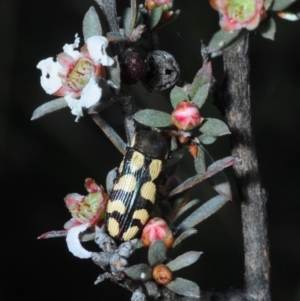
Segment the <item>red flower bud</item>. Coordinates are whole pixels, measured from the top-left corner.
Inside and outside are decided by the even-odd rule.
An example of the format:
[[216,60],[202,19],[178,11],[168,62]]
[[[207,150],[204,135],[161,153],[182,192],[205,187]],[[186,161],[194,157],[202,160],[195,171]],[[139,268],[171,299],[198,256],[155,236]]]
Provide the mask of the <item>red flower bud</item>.
[[194,104],[193,103],[186,100],[183,100],[177,105],[172,114],[171,117],[172,124],[178,128],[180,130],[190,130],[200,125],[201,119],[200,113],[198,107]]
[[166,222],[162,219],[157,217],[148,221],[148,222],[144,228],[142,234],[142,240],[143,244],[147,247],[149,247],[152,242],[156,240],[160,240],[164,242],[167,249],[169,249],[172,247],[174,240],[173,234]]

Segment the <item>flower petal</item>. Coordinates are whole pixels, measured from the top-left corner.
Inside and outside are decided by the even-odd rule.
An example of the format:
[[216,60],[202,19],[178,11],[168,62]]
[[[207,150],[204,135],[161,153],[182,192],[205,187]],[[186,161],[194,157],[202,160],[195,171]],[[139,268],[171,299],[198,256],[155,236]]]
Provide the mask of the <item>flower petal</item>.
[[95,79],[96,78],[91,78],[87,85],[83,88],[81,96],[79,100],[79,103],[81,107],[89,108],[95,104],[99,101],[102,95],[102,90],[98,85]]
[[104,66],[109,66],[113,65],[114,61],[114,60],[107,55],[106,50],[106,49],[108,45],[108,41],[105,37],[101,36],[94,36],[89,38],[88,38],[86,42],[88,51],[89,51],[90,56],[96,65],[97,64],[101,64]]
[[75,40],[73,44],[65,44],[63,48],[64,52],[66,53],[72,57],[76,60],[83,56],[81,54],[79,51],[73,49],[78,48],[80,40],[80,37],[79,39],[78,34],[75,35]]
[[64,74],[64,70],[60,64],[59,62],[54,62],[52,57],[50,57],[39,62],[37,66],[36,67],[41,70],[42,74],[40,79],[41,85],[46,92],[46,93],[51,94],[55,93],[58,90],[62,87],[62,83],[61,78],[58,74]]
[[66,239],[68,248],[71,253],[75,256],[81,258],[91,258],[91,253],[93,252],[90,252],[83,248],[80,242],[79,238],[79,234],[84,231],[88,228],[89,224],[84,224],[71,228],[68,232],[67,237]]
[[66,101],[71,110],[71,113],[77,117],[75,121],[77,122],[79,119],[79,118],[83,116],[82,108],[79,102],[79,100],[74,98],[70,95],[66,95],[65,98]]
[[69,230],[71,228],[82,224],[82,223],[78,221],[74,218],[71,218],[70,220],[65,223],[63,227],[64,227],[65,230]]

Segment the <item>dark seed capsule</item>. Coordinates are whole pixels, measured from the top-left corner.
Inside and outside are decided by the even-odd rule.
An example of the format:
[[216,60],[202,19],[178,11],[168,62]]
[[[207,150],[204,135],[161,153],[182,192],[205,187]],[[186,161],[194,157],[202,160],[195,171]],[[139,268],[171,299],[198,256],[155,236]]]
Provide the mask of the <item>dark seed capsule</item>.
[[156,50],[151,52],[147,55],[146,60],[148,71],[144,77],[142,78],[142,82],[145,87],[151,92],[157,92],[162,91],[171,87],[176,83],[179,78],[180,72],[179,67],[176,61],[172,55],[167,52],[159,50]]
[[142,59],[139,53],[134,51],[132,48],[128,48],[121,54],[119,59],[121,72],[121,80],[126,84],[134,84],[138,82],[142,77],[144,77],[147,71],[147,66],[145,60]]

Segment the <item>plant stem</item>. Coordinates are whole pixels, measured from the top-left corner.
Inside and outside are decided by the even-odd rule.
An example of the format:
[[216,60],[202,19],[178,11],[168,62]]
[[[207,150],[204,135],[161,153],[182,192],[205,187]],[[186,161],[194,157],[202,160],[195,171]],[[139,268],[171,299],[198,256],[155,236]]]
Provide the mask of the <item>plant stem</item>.
[[[120,94],[121,96],[119,101],[124,118],[124,125],[127,139],[127,143],[131,141],[135,133],[136,129],[134,120],[132,116],[135,112],[134,100],[132,94],[130,86],[125,85],[121,83]],[[119,33],[119,27],[117,19],[116,0],[94,0],[98,4],[104,15],[108,24],[108,27],[110,31],[115,33]],[[112,50],[114,55],[118,56],[123,51],[123,47],[121,43],[116,43],[112,45]]]
[[249,79],[250,69],[248,55],[248,50],[249,40],[247,35],[237,46],[224,55],[224,69],[225,73],[224,92],[225,115],[232,134],[231,136],[232,156],[240,157],[242,161],[235,164],[233,167],[240,191],[242,203],[241,205],[245,256],[245,283],[244,292],[246,300],[265,301],[270,301],[269,286],[269,271],[268,248],[267,227],[266,218],[267,218],[265,206],[266,202],[266,194],[263,188],[262,189],[257,159],[254,138],[252,131],[251,120],[250,95],[250,86]]

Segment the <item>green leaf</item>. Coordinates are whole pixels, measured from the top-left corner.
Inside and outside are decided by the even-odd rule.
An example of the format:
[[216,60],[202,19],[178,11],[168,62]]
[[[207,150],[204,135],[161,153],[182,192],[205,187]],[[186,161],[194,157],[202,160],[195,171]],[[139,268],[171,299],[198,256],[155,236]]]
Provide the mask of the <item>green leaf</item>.
[[230,156],[225,158],[224,158],[215,162],[215,163],[210,166],[211,167],[204,175],[198,174],[194,176],[189,178],[170,192],[169,197],[180,193],[207,179],[211,177],[225,168],[230,166],[237,162],[241,161],[240,160],[239,158]]
[[[232,196],[231,187],[228,179],[224,171],[220,171],[220,172],[216,174],[209,178],[208,177],[208,181],[219,194],[224,195],[227,199],[232,200]],[[207,151],[207,150],[202,147],[201,147],[205,153],[206,160],[210,162],[211,163],[208,168],[208,171],[212,170],[216,167],[214,159],[211,156]],[[218,164],[222,164],[222,160],[221,162],[220,160]]]
[[136,0],[131,0],[131,4],[130,8],[126,8],[124,11],[122,19],[123,23],[124,30],[125,36],[129,38],[135,26],[137,18],[137,5]]
[[265,38],[272,40],[274,40],[274,38],[276,30],[276,24],[274,19],[273,18],[269,18],[269,19],[265,21],[259,26],[259,30],[262,36]]
[[114,185],[114,180],[116,179],[117,173],[117,168],[113,168],[107,175],[106,180],[106,190],[107,194],[111,194],[110,193]]
[[148,265],[141,263],[143,264],[137,264],[125,269],[124,272],[127,276],[134,280],[141,281],[146,281],[151,279],[152,277],[152,271]]
[[60,98],[56,99],[45,103],[37,108],[33,113],[31,120],[34,120],[39,118],[47,114],[54,112],[63,108],[67,107],[68,105],[63,96]]
[[197,261],[202,253],[203,252],[190,251],[179,256],[175,259],[166,264],[166,265],[172,272],[183,268],[193,264],[193,263]]
[[173,244],[172,248],[174,248],[179,245],[182,241],[192,235],[196,234],[197,232],[197,230],[193,228],[189,229],[181,233],[176,239]]
[[149,248],[148,253],[148,261],[151,267],[157,264],[159,264],[163,262],[166,258],[166,248],[164,242],[156,240],[157,241],[152,242]]
[[156,8],[150,12],[149,19],[149,21],[148,26],[151,31],[159,22],[161,18],[163,11],[162,7],[158,7]]
[[83,21],[83,31],[84,39],[86,42],[88,38],[94,36],[102,36],[102,29],[98,14],[97,13],[94,7],[90,7],[90,8],[88,11],[85,15]]
[[205,134],[201,134],[198,138],[202,144],[207,145],[214,143],[216,141],[216,137]]
[[218,119],[212,118],[206,118],[204,122],[200,128],[199,129],[203,134],[207,134],[207,135],[216,137],[228,134],[230,134],[230,132],[226,124],[222,121]]
[[189,210],[191,208],[199,204],[200,202],[200,200],[196,199],[195,200],[189,201],[185,206],[180,209],[173,219],[172,222],[173,223],[183,214]]
[[127,7],[124,11],[123,14],[122,19],[125,36],[128,37],[126,38],[130,37],[132,31],[134,27],[133,25],[132,27],[132,12],[131,8]]
[[152,127],[167,127],[172,125],[171,122],[171,116],[167,113],[151,109],[147,109],[139,111],[132,117],[136,120],[136,121],[147,126]]
[[210,84],[207,84],[198,89],[195,95],[192,99],[192,102],[199,108],[201,108],[205,102],[208,96],[210,88]]
[[174,108],[183,100],[189,100],[188,94],[187,94],[183,88],[176,86],[171,90],[170,97],[170,98],[173,108]]
[[208,179],[208,180],[216,191],[221,195],[225,196],[227,200],[232,200],[231,186],[227,177],[223,171],[221,171],[212,177]]
[[177,294],[193,298],[200,298],[200,290],[197,284],[191,281],[181,278],[176,278],[175,280],[166,285],[167,288]]
[[217,211],[224,205],[225,205],[228,200],[225,196],[221,195],[218,195],[208,201],[187,217],[178,227],[179,229],[186,230],[190,228],[192,228],[197,225],[204,220]]
[[221,30],[216,33],[215,33],[210,42],[208,47],[212,57],[214,57],[220,55],[224,52],[228,51],[232,48],[238,43],[240,39],[246,35],[247,31],[245,30],[229,31]]
[[265,0],[264,3],[264,7],[267,11],[268,10],[274,0]]
[[198,174],[202,175],[205,174],[206,171],[205,156],[203,149],[199,145],[197,155],[195,159],[194,160],[195,169],[197,173]]
[[288,7],[292,4],[298,0],[274,0],[273,4],[271,5],[270,9],[274,11],[279,11],[283,10]]
[[206,85],[211,83],[212,79],[212,69],[211,62],[209,62],[203,66],[196,74],[194,79],[190,87],[189,94],[193,102],[194,102],[194,99],[199,89]]

